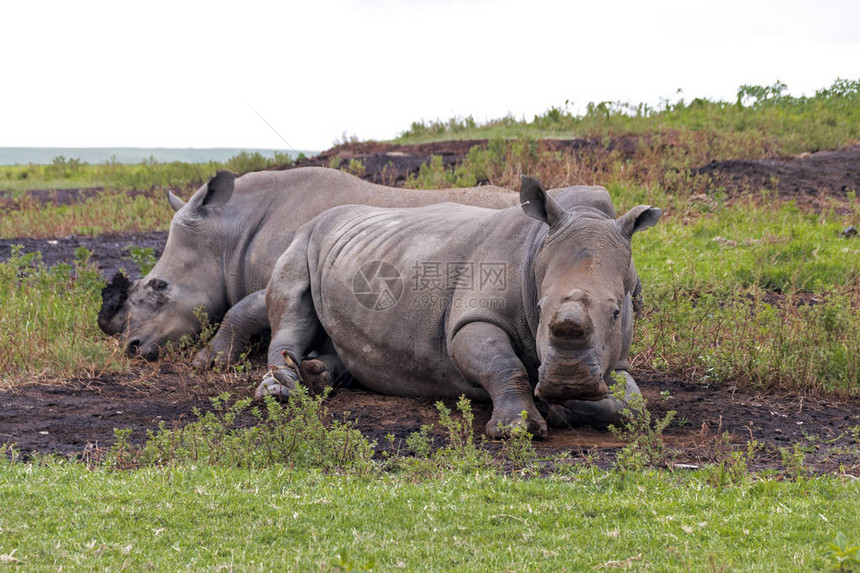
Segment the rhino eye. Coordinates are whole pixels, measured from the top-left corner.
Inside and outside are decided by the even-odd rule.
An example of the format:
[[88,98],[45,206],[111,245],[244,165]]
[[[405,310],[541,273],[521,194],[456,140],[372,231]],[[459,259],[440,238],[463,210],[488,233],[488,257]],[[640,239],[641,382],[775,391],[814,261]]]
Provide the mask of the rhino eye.
[[620,313],[620,309],[618,309],[616,308],[613,312],[613,319],[617,319],[619,317]]
[[156,291],[162,291],[166,290],[168,286],[167,282],[161,279],[151,279],[148,284],[149,287]]

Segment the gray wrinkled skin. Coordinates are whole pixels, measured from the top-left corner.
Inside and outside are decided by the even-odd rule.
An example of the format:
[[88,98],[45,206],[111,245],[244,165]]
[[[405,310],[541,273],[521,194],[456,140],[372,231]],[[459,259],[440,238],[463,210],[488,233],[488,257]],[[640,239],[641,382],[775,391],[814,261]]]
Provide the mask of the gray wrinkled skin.
[[[415,206],[450,201],[500,208],[516,204],[516,194],[497,187],[432,191],[397,189],[371,184],[337,170],[309,167],[285,171],[250,173],[240,177],[225,171],[220,172],[196,192],[186,204],[170,192],[168,198],[175,212],[163,254],[152,270],[121,293],[113,292],[106,296],[99,318],[99,326],[108,334],[121,336],[129,354],[155,360],[164,344],[198,332],[201,327],[193,309],[201,306],[212,323],[222,321],[217,335],[194,361],[203,368],[213,362],[228,363],[236,359],[251,336],[268,330],[263,292],[275,262],[288,246],[300,226],[328,208],[346,204],[361,204],[383,206]],[[121,288],[112,284],[104,290]]]
[[[265,296],[273,336],[269,352],[270,371],[255,395],[287,395],[301,377],[301,359],[328,338],[347,371],[369,389],[385,394],[442,397],[465,395],[471,399],[493,401],[493,414],[486,431],[493,437],[507,434],[512,426],[524,424],[534,436],[544,436],[547,425],[533,398],[548,404],[547,416],[554,425],[618,423],[625,400],[640,392],[627,372],[633,321],[633,297],[639,286],[631,255],[632,234],[657,223],[662,211],[642,204],[616,220],[607,191],[573,187],[547,195],[536,181],[524,177],[520,198],[522,206],[499,211],[449,204],[410,209],[382,209],[370,207],[340,207],[328,211],[302,227],[275,267]],[[480,281],[479,274],[434,292],[438,301],[422,297],[421,269],[436,262],[472,265],[477,274],[483,264],[503,267],[504,281]],[[626,381],[626,396],[621,401],[609,393],[614,370]],[[379,305],[368,304],[366,280],[381,294]]]

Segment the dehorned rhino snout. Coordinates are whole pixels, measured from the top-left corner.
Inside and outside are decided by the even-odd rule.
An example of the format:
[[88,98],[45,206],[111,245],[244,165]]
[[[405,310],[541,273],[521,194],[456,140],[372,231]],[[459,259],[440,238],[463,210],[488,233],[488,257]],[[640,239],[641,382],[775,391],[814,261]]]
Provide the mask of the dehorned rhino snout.
[[128,298],[130,288],[132,283],[121,272],[117,272],[112,279],[102,290],[102,306],[98,313],[97,322],[102,331],[109,335],[117,334],[123,330],[125,316],[121,311]]
[[588,299],[584,296],[577,296],[576,291],[565,297],[548,325],[550,333],[554,338],[572,342],[579,341],[586,342],[594,332],[594,326],[588,311]]

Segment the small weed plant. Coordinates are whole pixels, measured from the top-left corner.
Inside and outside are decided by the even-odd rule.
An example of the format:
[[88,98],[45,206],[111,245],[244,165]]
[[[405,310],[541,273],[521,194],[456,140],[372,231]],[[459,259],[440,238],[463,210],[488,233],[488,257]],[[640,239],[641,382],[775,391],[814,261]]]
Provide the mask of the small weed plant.
[[723,432],[714,441],[710,450],[714,458],[713,462],[705,466],[702,471],[708,483],[714,487],[720,489],[745,483],[749,478],[749,465],[765,445],[755,440],[748,441],[745,448],[739,449],[732,446],[732,435],[728,432]]
[[141,276],[146,276],[155,265],[157,261],[152,247],[140,247],[129,245],[126,248],[133,263],[137,266]]
[[836,535],[834,539],[829,545],[829,549],[825,557],[828,570],[842,573],[856,571],[860,571],[860,543],[849,543],[847,536],[840,531]]
[[502,447],[499,453],[500,458],[502,462],[508,464],[512,470],[522,472],[525,476],[536,469],[534,465],[537,458],[537,453],[533,444],[533,436],[527,429],[526,423],[528,414],[525,410],[520,413],[520,424],[511,427],[507,438],[503,440]]
[[628,471],[636,471],[648,467],[656,467],[666,465],[671,459],[671,451],[667,448],[663,439],[663,431],[669,426],[676,415],[676,411],[669,411],[663,418],[653,419],[647,407],[646,401],[640,394],[636,394],[630,400],[626,407],[621,411],[624,420],[620,426],[609,425],[609,430],[616,437],[626,442],[625,446],[618,452],[616,460],[617,465],[620,469]]
[[[435,449],[433,435],[435,425],[423,424],[419,430],[410,434],[405,441],[409,455],[396,455],[388,460],[389,467],[417,475],[441,475],[442,471],[471,472],[497,468],[529,475],[534,474],[537,455],[532,443],[533,436],[526,430],[524,424],[511,427],[510,435],[502,441],[497,459],[487,450],[484,436],[477,442],[475,438],[474,417],[470,401],[462,395],[458,400],[454,411],[440,401],[435,404],[440,416],[439,424],[444,430],[444,443]],[[521,414],[524,423],[526,412]]]

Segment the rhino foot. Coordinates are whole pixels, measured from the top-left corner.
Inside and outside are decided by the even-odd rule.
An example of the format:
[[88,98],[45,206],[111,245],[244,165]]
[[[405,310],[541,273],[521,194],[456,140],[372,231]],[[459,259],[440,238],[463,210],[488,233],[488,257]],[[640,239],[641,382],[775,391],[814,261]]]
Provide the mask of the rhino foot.
[[208,346],[200,350],[196,355],[192,362],[192,367],[199,372],[209,369],[213,362],[213,357]]
[[222,370],[231,365],[232,362],[224,352],[215,352],[210,346],[206,346],[198,352],[192,362],[193,368],[201,372],[209,369],[218,370]]
[[328,369],[327,365],[321,360],[307,358],[302,361],[300,367],[300,371],[302,382],[312,394],[320,394],[324,391],[326,387],[332,387],[333,383],[332,376]]
[[301,381],[297,372],[289,366],[284,366],[280,367],[272,366],[255,392],[255,399],[261,400],[266,396],[270,396],[280,399],[288,399],[296,387],[296,383]]
[[513,429],[518,427],[523,428],[535,438],[544,438],[547,433],[547,423],[537,411],[531,412],[523,419],[520,412],[508,411],[499,412],[494,407],[494,412],[486,427],[487,434],[493,439],[509,438],[512,434]]
[[619,425],[625,421],[624,409],[633,409],[634,415],[638,413],[635,409],[641,402],[641,393],[635,381],[630,374],[624,371],[617,371],[617,374],[624,376],[626,383],[625,392],[623,398],[619,400],[614,394],[606,394],[602,399],[594,401],[576,400],[571,400],[558,404],[548,405],[546,417],[548,424],[555,427],[589,426],[599,429],[604,429],[611,425]]

